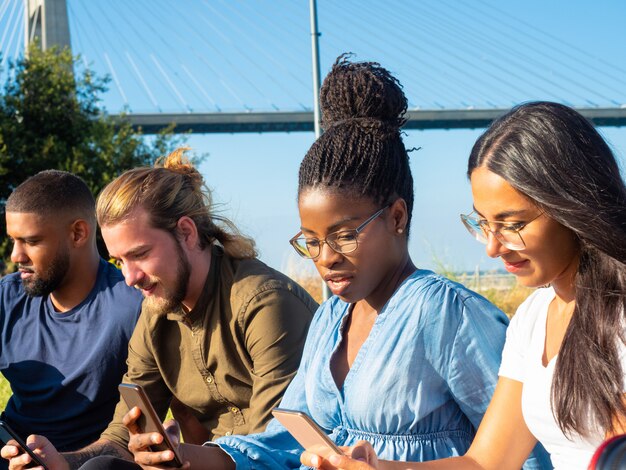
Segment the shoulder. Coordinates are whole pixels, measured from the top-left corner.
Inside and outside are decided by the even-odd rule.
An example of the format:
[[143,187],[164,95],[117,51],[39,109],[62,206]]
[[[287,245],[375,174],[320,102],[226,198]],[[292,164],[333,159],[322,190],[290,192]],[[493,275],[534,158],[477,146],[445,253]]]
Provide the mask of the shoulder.
[[0,280],[0,289],[3,291],[7,290],[16,291],[23,291],[21,279],[19,273],[13,273],[4,276]]
[[398,291],[398,301],[416,306],[431,309],[436,306],[442,315],[455,315],[460,316],[470,315],[491,316],[506,322],[506,316],[494,305],[482,296],[459,283],[427,270],[418,270],[406,280]]
[[274,269],[257,259],[229,260],[225,256],[225,261],[230,262],[232,267],[231,303],[234,311],[244,309],[251,303],[257,301],[282,301],[299,304],[305,309],[313,313],[318,306],[308,293],[296,282],[282,273]]
[[13,303],[19,298],[27,295],[24,291],[19,273],[13,273],[0,278],[0,296],[4,305],[8,301]]
[[555,294],[553,289],[549,287],[547,288],[538,288],[527,298],[520,305],[512,319],[510,328],[511,332],[521,330],[530,332],[536,324],[539,318],[547,309]]
[[4,276],[0,280],[0,322],[5,324],[17,321],[22,321],[31,317],[25,313],[37,310],[41,307],[44,297],[32,297],[26,294],[23,288],[22,282],[19,273],[15,273]]

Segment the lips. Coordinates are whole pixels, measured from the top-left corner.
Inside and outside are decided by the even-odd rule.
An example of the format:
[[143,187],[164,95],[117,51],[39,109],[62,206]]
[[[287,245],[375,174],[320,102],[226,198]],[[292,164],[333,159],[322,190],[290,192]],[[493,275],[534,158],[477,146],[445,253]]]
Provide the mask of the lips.
[[18,272],[19,270],[21,279],[26,279],[34,275],[34,270],[29,268],[21,267],[19,267]]
[[522,260],[515,262],[513,262],[507,261],[503,259],[504,268],[509,272],[513,274],[515,274],[519,272],[528,266],[529,262],[529,260]]
[[153,292],[156,287],[156,283],[150,283],[152,284],[139,285],[135,285],[136,288],[142,291],[143,296],[148,296],[152,295]]
[[327,284],[332,293],[339,296],[343,295],[352,283],[353,276],[346,273],[331,272],[324,275],[324,280]]

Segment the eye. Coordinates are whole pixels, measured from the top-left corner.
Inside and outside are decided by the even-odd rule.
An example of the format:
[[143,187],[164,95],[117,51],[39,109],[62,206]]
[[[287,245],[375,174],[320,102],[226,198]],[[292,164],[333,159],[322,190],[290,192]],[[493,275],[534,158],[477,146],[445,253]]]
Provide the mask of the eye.
[[524,228],[527,224],[526,222],[517,222],[515,223],[514,223],[503,225],[501,229],[502,231],[517,232]]
[[317,239],[314,238],[310,239],[305,239],[305,244],[309,247],[317,247],[320,245],[320,241]]
[[356,238],[356,233],[354,232],[340,232],[336,234],[335,239],[336,241],[341,243],[344,242],[350,242],[355,240]]

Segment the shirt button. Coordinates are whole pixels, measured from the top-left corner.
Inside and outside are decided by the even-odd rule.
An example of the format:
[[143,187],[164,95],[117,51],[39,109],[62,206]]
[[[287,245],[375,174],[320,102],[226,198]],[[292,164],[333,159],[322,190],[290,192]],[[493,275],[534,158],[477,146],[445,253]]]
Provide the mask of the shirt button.
[[211,384],[212,382],[213,384],[213,378],[210,376],[209,375],[206,379],[207,383]]

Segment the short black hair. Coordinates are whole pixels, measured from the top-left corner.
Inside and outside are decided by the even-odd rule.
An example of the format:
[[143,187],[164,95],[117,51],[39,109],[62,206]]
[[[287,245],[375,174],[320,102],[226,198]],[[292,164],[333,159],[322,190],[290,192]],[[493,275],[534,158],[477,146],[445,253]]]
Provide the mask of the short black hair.
[[85,182],[79,177],[71,173],[58,170],[45,170],[28,178],[16,188],[6,201],[5,212],[32,213],[44,216],[66,214],[75,217],[83,218],[95,226],[95,199]]

